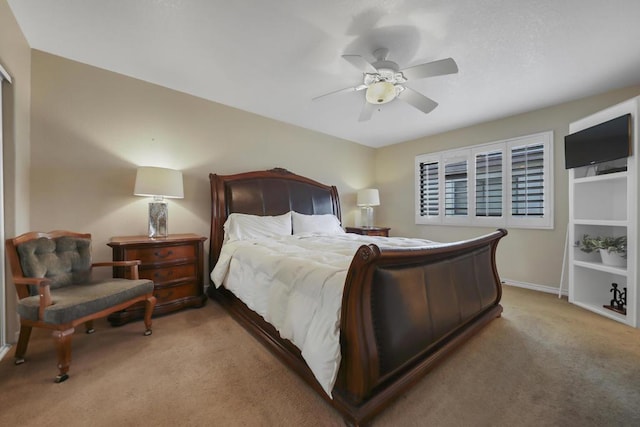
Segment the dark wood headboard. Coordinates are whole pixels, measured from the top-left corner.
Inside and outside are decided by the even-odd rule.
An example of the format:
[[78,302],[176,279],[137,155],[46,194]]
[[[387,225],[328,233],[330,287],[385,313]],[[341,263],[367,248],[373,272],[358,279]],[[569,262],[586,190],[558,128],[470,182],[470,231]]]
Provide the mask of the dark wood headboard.
[[341,213],[338,193],[336,186],[328,186],[302,176],[297,175],[281,168],[277,168],[269,170],[249,172],[231,175],[210,174],[211,192],[211,228],[210,237],[209,272],[213,269],[218,259],[223,241],[223,226],[229,214],[234,213],[242,213],[256,215],[278,215],[293,211],[304,214],[334,214],[341,220]]

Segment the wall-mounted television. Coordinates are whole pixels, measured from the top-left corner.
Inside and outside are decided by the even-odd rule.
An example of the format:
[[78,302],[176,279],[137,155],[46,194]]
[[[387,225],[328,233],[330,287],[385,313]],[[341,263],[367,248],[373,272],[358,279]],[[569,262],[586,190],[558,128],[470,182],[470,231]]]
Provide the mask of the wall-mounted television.
[[607,162],[628,157],[631,155],[631,114],[627,114],[566,136],[565,137],[565,168],[568,169]]

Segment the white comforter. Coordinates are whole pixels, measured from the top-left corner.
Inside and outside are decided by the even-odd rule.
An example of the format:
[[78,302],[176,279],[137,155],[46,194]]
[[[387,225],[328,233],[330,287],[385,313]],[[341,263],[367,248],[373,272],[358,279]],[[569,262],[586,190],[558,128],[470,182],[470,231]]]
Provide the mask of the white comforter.
[[383,248],[415,248],[433,245],[430,241],[418,239],[373,237],[350,234],[328,235],[315,233],[256,240],[239,240],[227,242],[223,245],[219,259],[210,276],[217,287],[223,284],[247,305],[275,327],[283,338],[289,339],[300,349],[303,357],[319,382],[330,397],[340,362],[339,326],[343,289],[348,268],[357,249],[363,244],[374,243]]

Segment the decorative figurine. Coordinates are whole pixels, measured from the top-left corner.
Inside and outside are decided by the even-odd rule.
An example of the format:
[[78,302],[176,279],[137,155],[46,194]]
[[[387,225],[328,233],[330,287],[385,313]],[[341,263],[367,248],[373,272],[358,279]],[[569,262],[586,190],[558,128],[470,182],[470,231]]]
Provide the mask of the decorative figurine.
[[626,315],[626,303],[627,289],[626,287],[621,290],[618,289],[618,283],[612,283],[612,288],[610,291],[613,297],[610,302],[610,305],[604,305],[603,307],[625,315]]

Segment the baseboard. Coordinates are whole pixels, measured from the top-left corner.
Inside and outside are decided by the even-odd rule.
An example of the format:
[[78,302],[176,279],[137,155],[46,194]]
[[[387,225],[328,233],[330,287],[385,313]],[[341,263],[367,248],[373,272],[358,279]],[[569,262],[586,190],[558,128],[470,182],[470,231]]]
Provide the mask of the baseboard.
[[6,344],[0,347],[0,360],[3,360],[4,357],[8,352],[12,345]]
[[[558,287],[555,287],[544,285],[535,284],[524,282],[508,279],[504,278],[501,282],[505,285],[529,289],[533,290],[547,293],[558,294]],[[562,295],[568,295],[568,291],[566,289],[562,289]]]

